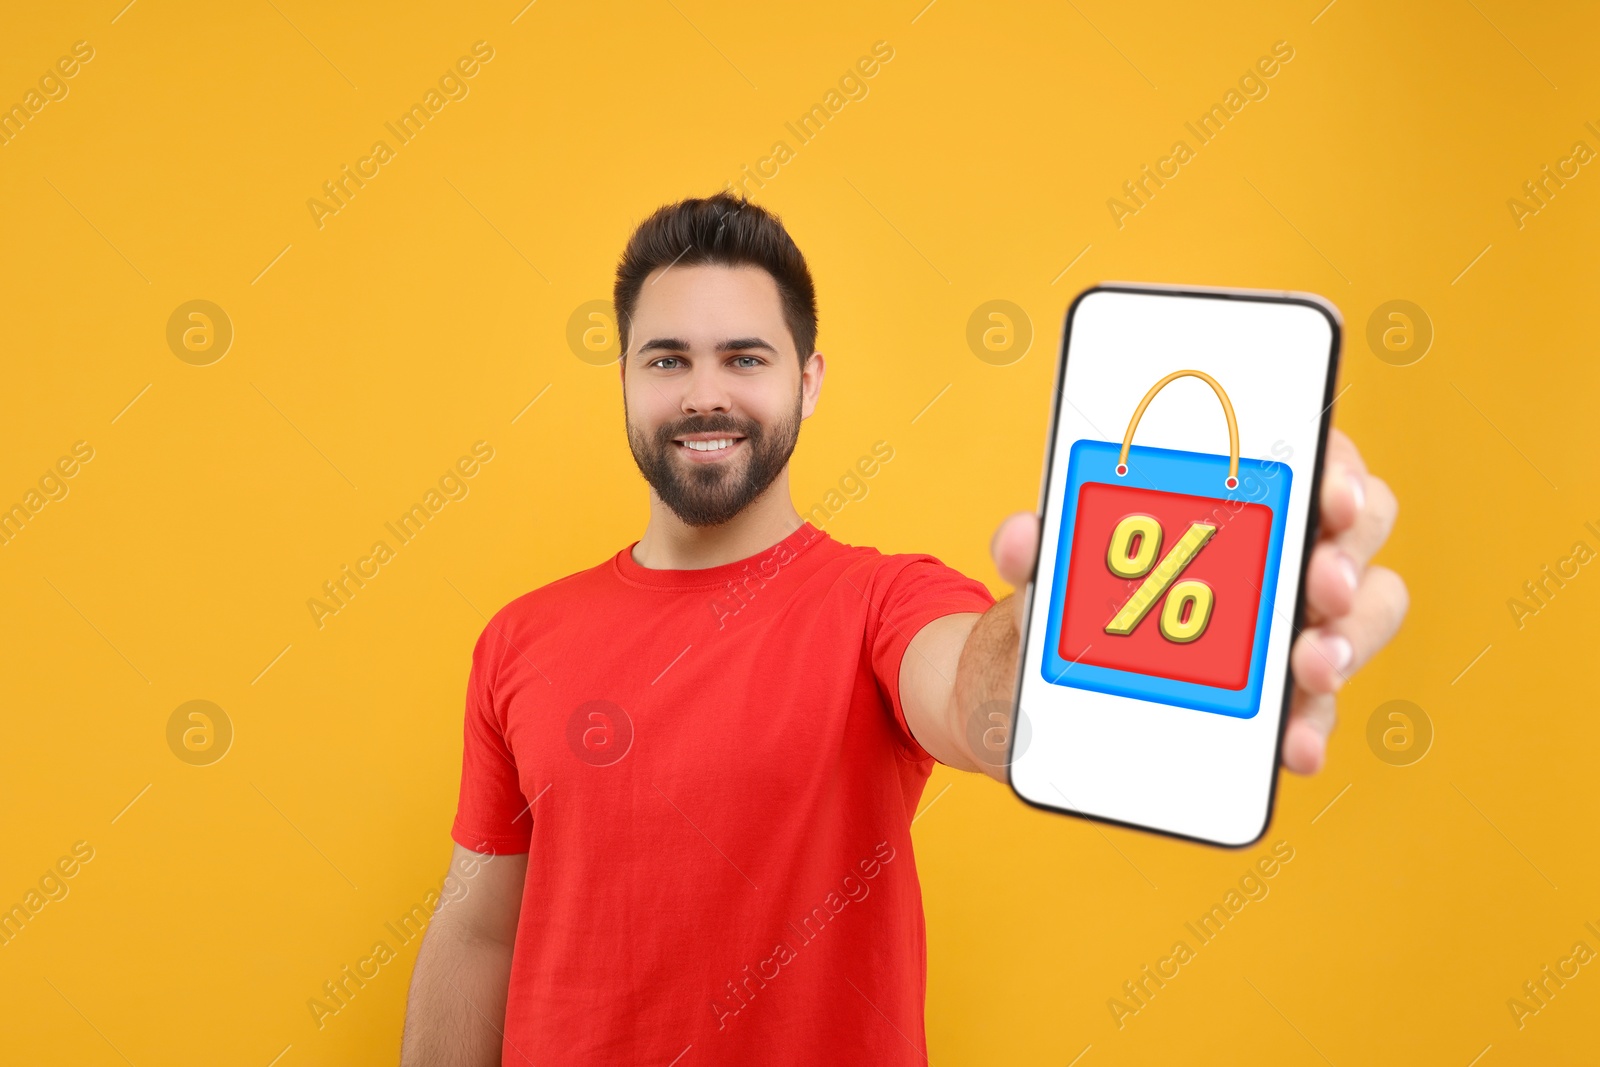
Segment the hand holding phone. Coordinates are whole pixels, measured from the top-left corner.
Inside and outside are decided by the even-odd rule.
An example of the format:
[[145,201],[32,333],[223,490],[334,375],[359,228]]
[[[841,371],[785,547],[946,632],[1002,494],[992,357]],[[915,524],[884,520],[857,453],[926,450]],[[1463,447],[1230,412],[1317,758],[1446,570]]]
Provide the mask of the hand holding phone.
[[[1246,845],[1263,834],[1270,819],[1279,754],[1296,769],[1315,770],[1338,682],[1391,636],[1405,610],[1404,584],[1382,567],[1360,572],[1393,523],[1393,496],[1364,470],[1346,438],[1333,438],[1333,476],[1321,486],[1339,340],[1338,312],[1319,298],[1285,293],[1101,285],[1077,298],[1066,319],[1044,486],[1037,573],[1022,609],[1023,640],[1009,770],[1013,790],[1032,805],[1224,845]],[[1315,514],[1319,498],[1330,504],[1319,544]],[[996,560],[1017,549],[999,536]]]

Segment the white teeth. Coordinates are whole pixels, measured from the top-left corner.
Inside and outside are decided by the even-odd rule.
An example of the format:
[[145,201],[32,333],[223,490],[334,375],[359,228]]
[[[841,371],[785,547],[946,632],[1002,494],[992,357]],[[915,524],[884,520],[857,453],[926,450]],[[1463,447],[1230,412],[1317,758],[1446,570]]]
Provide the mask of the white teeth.
[[716,440],[702,441],[693,440],[681,442],[688,448],[699,451],[712,451],[719,450],[729,447],[734,443],[734,439],[714,439]]

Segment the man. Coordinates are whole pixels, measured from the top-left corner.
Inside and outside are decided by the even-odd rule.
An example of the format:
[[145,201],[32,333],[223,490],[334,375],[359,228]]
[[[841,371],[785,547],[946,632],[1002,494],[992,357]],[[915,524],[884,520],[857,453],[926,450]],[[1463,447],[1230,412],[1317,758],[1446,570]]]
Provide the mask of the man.
[[[1006,781],[1003,757],[972,749],[966,724],[980,706],[1013,698],[1021,598],[1001,599],[926,554],[889,555],[840,543],[802,518],[790,502],[787,465],[802,421],[816,409],[827,364],[816,346],[815,292],[804,259],[776,217],[725,194],[662,207],[629,240],[615,282],[624,413],[630,448],[651,490],[649,523],[638,541],[601,564],[521,596],[499,611],[476,642],[468,688],[460,800],[453,828],[457,881],[429,927],[412,978],[403,1065],[924,1063],[925,936],[909,827],[934,761]],[[1296,684],[1283,757],[1291,771],[1316,772],[1334,721],[1333,691],[1393,635],[1407,606],[1405,588],[1393,571],[1365,565],[1389,534],[1395,499],[1336,430],[1329,441],[1320,542],[1310,558],[1308,628],[1290,655]],[[999,574],[1016,587],[1029,580],[1038,545],[1038,518],[1026,512],[1004,520],[991,542]]]

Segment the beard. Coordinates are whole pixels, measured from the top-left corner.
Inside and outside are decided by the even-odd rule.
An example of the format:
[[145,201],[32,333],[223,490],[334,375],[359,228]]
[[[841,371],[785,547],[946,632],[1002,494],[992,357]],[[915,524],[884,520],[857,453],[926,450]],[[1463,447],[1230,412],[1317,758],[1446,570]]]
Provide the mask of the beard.
[[[722,525],[739,514],[771,485],[787,464],[797,442],[801,417],[801,397],[797,394],[792,415],[768,428],[753,420],[736,418],[728,414],[692,417],[660,426],[651,434],[636,428],[624,409],[630,449],[640,471],[653,490],[681,521],[694,528]],[[692,464],[674,455],[682,447],[673,440],[676,436],[704,432],[723,432],[744,437],[745,458],[714,464]]]

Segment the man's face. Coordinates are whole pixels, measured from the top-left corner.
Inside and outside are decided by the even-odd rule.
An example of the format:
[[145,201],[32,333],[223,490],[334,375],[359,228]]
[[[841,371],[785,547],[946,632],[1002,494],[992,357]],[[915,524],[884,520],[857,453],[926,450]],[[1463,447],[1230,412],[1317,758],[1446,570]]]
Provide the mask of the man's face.
[[636,305],[622,369],[624,404],[630,448],[642,474],[665,504],[687,525],[701,527],[727,523],[764,492],[783,471],[797,441],[800,421],[813,412],[824,369],[821,355],[813,355],[802,372],[774,278],[759,267],[696,266],[659,268],[646,280]]

